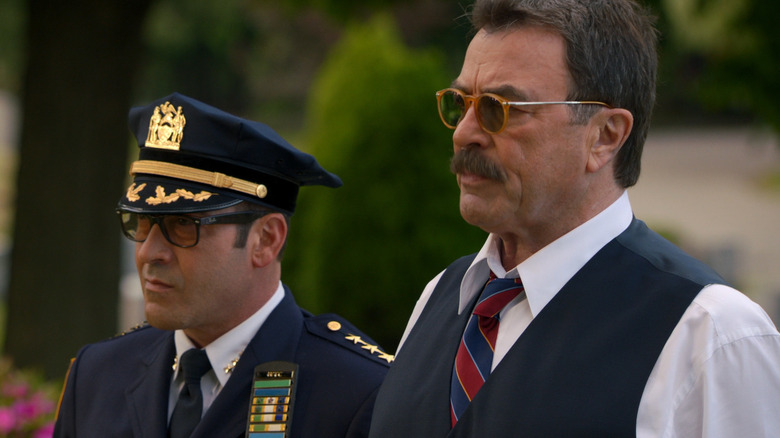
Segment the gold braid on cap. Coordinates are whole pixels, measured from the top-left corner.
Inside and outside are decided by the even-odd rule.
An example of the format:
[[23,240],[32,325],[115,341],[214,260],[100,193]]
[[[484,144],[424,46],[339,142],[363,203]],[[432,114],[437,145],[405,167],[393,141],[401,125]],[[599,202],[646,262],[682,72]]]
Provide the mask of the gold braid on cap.
[[239,179],[217,172],[212,172],[181,165],[165,162],[146,160],[139,160],[132,164],[130,170],[131,175],[138,173],[150,174],[186,180],[209,185],[219,188],[224,188],[259,197],[262,199],[266,197],[268,193],[268,189],[265,185]]

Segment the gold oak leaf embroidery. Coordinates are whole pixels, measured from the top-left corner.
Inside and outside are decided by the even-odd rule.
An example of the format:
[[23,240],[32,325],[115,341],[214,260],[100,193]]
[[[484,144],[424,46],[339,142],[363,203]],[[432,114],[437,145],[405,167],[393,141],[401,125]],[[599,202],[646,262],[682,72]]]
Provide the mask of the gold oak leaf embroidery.
[[193,193],[183,189],[177,189],[176,193],[185,199],[189,199],[195,202],[201,202],[210,198],[214,194],[206,191],[202,191],[197,194],[193,194]]
[[179,195],[175,193],[170,195],[166,195],[163,187],[158,185],[155,192],[156,196],[147,198],[146,202],[150,205],[159,205],[165,203],[170,203],[174,202],[179,199]]
[[136,188],[136,183],[133,183],[128,189],[126,196],[129,201],[132,202],[138,201],[141,197],[137,194],[144,189],[146,185],[146,183],[141,184],[141,185]]
[[178,189],[173,193],[169,195],[165,195],[165,189],[161,186],[157,186],[156,191],[156,196],[147,198],[146,202],[150,205],[169,204],[177,201],[181,198],[192,200],[196,202],[201,202],[207,199],[214,194],[202,190],[199,194],[194,194],[184,189]]

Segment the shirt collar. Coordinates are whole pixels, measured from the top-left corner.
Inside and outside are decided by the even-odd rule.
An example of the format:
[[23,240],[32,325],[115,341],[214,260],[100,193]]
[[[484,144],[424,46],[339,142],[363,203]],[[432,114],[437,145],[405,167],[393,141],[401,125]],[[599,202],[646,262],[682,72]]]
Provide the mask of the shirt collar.
[[532,314],[535,317],[569,280],[603,247],[626,229],[631,223],[633,215],[626,190],[616,201],[599,214],[543,248],[511,270],[506,272],[501,263],[499,250],[500,238],[496,235],[491,233],[465,274],[461,283],[459,309],[459,313],[463,312],[468,304],[482,288],[487,280],[491,270],[500,278],[521,278]]
[[[281,281],[272,297],[256,312],[240,324],[209,344],[205,348],[208,357],[219,384],[224,387],[231,374],[237,360],[270,314],[282,300],[284,296],[284,291]],[[176,330],[174,336],[175,347],[178,359],[185,352],[195,346],[182,330]],[[178,375],[178,366],[174,373],[174,380]]]

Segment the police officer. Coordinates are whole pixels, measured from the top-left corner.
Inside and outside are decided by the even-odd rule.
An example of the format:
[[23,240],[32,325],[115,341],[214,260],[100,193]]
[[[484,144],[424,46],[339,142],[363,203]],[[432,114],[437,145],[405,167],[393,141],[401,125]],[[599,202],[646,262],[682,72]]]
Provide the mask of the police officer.
[[124,235],[136,243],[135,258],[142,287],[147,324],[128,333],[82,348],[68,374],[54,437],[311,437],[367,436],[375,393],[393,359],[350,323],[335,315],[314,316],[298,307],[289,289],[281,283],[281,258],[300,185],[341,186],[341,179],[323,169],[312,156],[297,150],[266,125],[239,118],[186,96],[173,94],[148,105],[131,109],[128,120],[140,146],[139,159],[131,165],[132,183],[119,202],[117,213]]

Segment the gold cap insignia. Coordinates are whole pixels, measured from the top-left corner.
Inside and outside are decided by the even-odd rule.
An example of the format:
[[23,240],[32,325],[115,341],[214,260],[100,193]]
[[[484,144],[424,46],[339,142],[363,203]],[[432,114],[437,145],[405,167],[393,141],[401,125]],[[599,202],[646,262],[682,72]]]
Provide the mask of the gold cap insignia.
[[180,105],[177,110],[167,100],[165,103],[155,108],[150,120],[148,135],[144,146],[175,150],[179,150],[183,135],[183,130],[186,120],[182,112],[182,108]]

